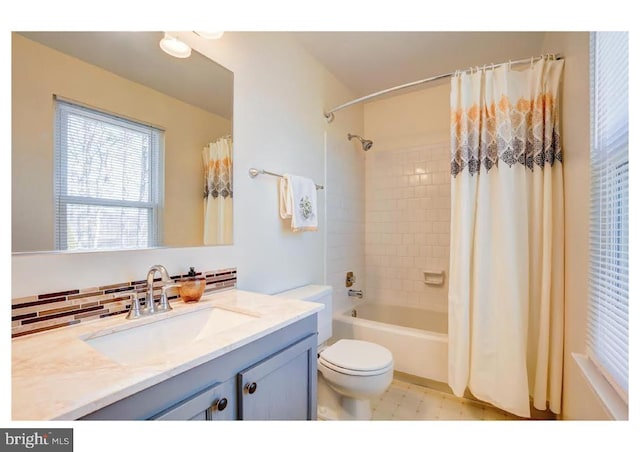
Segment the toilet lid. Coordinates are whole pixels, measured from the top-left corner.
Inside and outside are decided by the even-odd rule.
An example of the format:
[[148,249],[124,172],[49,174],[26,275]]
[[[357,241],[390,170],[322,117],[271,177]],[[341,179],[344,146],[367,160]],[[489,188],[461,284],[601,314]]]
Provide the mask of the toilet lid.
[[325,349],[320,353],[320,357],[324,362],[343,369],[364,372],[374,371],[387,368],[394,361],[391,352],[384,347],[370,342],[355,340],[342,339]]

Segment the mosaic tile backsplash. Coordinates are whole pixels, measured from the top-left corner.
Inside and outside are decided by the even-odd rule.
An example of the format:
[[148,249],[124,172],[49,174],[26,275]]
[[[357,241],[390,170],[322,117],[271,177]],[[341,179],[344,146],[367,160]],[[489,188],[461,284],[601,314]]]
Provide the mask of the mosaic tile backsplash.
[[[103,286],[81,289],[76,289],[12,299],[12,337],[17,337],[71,325],[86,321],[122,314],[128,311],[131,301],[130,293],[136,291],[143,307],[145,303],[146,279]],[[205,294],[236,287],[237,272],[236,268],[217,270],[197,273],[198,277],[204,275],[206,279]],[[154,297],[158,300],[161,285],[160,278],[155,278],[154,283]],[[176,288],[168,291],[169,300],[175,300],[179,297]],[[172,280],[176,281],[187,276],[187,273],[171,276]]]

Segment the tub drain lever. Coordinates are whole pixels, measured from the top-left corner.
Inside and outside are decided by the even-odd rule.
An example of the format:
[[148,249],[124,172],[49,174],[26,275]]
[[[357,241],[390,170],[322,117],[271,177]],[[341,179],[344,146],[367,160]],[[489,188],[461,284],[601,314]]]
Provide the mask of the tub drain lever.
[[363,294],[362,290],[357,290],[349,289],[348,294],[349,297],[352,297],[363,298]]

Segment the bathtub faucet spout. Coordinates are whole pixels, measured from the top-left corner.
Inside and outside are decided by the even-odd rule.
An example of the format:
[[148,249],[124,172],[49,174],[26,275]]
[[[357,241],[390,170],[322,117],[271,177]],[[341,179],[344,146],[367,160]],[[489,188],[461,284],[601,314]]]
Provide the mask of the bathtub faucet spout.
[[363,298],[363,294],[362,290],[357,290],[349,289],[348,292],[348,296],[351,297]]

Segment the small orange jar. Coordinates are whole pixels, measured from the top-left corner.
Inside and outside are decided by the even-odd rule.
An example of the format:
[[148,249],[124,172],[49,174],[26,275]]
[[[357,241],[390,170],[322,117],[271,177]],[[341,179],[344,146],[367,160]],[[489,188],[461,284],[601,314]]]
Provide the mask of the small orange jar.
[[204,292],[206,284],[206,278],[202,276],[197,276],[194,267],[190,267],[190,270],[186,278],[180,280],[179,294],[182,300],[186,303],[198,302]]

